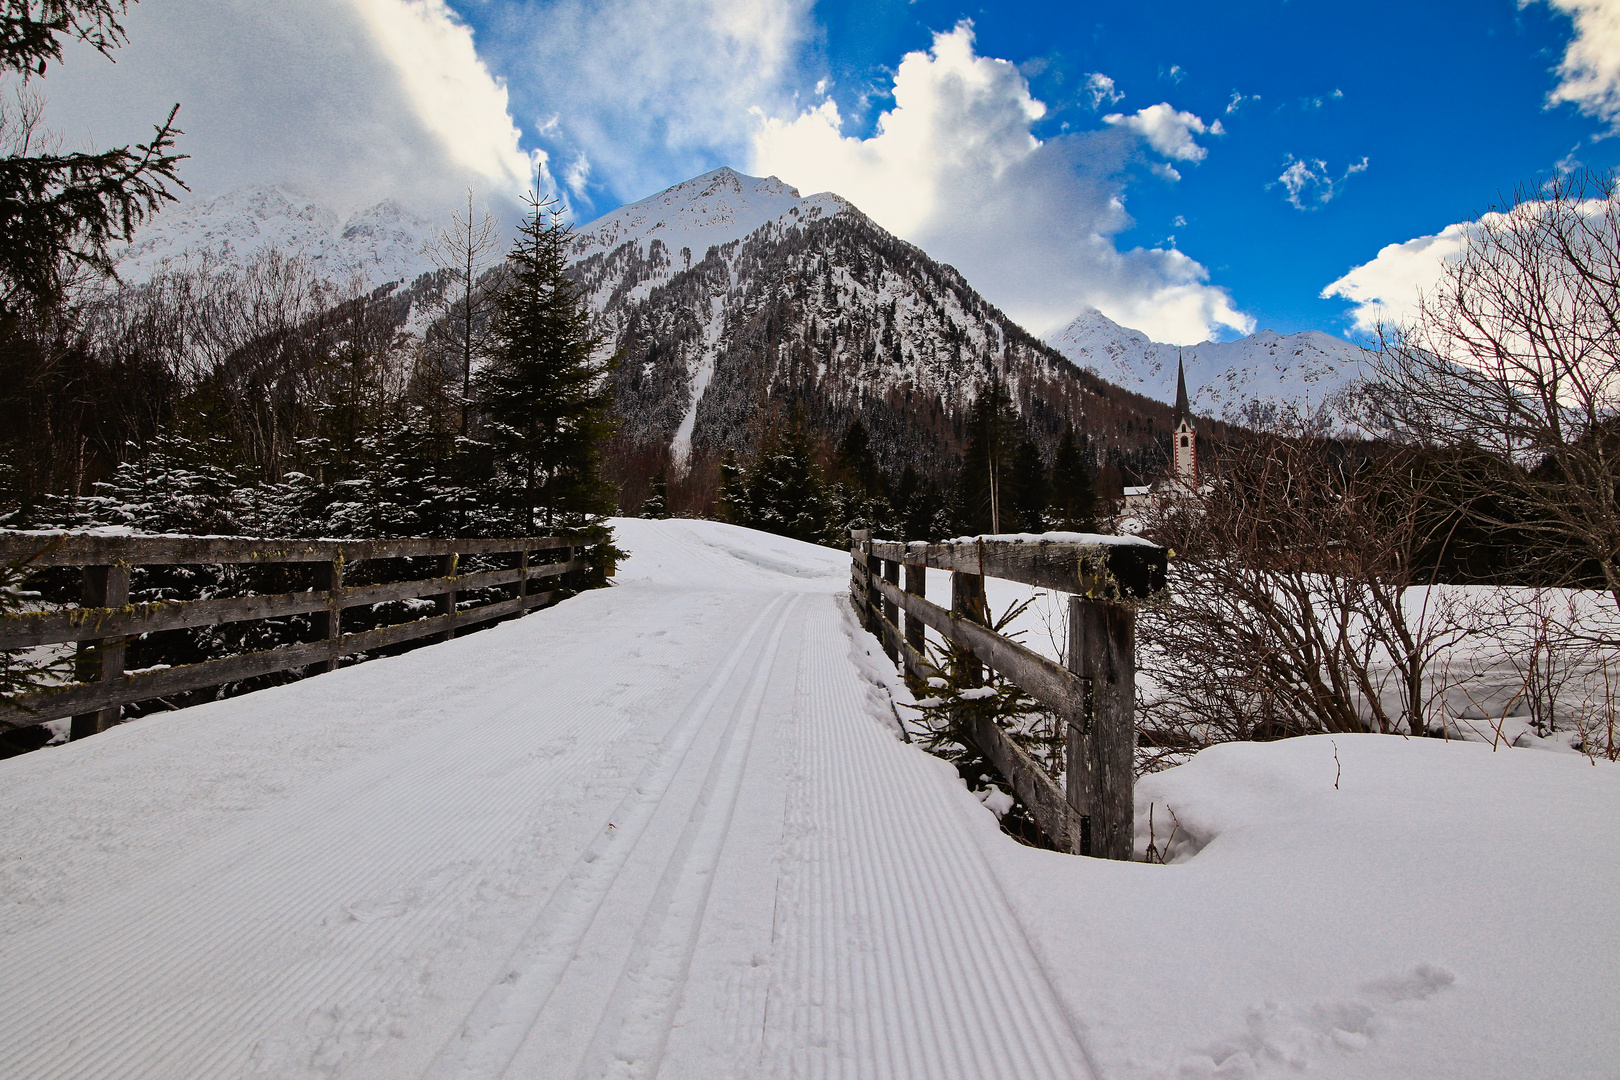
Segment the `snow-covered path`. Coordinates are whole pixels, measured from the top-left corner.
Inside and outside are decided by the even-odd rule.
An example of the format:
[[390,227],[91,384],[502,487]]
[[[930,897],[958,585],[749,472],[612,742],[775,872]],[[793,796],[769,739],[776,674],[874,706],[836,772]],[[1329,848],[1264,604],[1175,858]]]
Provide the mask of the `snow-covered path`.
[[0,1077],[741,1077],[774,1076],[1076,1078],[1090,1075],[1076,1020],[1061,1005],[983,851],[986,816],[945,765],[899,743],[865,653],[876,645],[848,619],[846,556],[702,522],[621,522],[620,544],[633,552],[614,587],[476,635],[259,694],[129,724],[96,738],[0,763]]

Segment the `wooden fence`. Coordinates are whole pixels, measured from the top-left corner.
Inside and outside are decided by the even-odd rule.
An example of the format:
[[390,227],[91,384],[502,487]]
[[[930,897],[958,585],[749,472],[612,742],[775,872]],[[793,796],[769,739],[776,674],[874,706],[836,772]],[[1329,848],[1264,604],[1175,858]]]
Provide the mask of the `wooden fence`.
[[[0,614],[0,651],[76,642],[75,682],[30,693],[13,707],[0,706],[0,729],[21,727],[71,715],[71,738],[82,738],[118,722],[124,705],[295,669],[333,670],[339,658],[435,635],[449,639],[461,628],[543,607],[554,601],[556,590],[535,591],[535,587],[586,568],[580,539],[564,537],[442,540],[314,541],[179,537],[112,537],[77,534],[0,533],[0,563],[29,559],[28,568],[78,567],[83,579],[82,607]],[[159,670],[125,672],[125,650],[131,640],[145,633],[300,615],[312,615],[315,640]],[[138,566],[177,566],[208,564],[314,564],[316,587],[294,592],[173,602],[129,603],[130,570]],[[436,615],[350,634],[342,630],[345,609],[406,599],[432,599]],[[437,559],[437,577],[347,587],[344,575],[366,560],[427,558]],[[514,568],[459,574],[459,559],[469,555],[516,556]],[[509,598],[458,608],[458,593],[509,586]]]
[[[924,655],[925,627],[972,654],[973,659],[1002,674],[1055,713],[1066,725],[1067,791],[998,726],[988,719],[971,720],[966,734],[1003,775],[1059,851],[1129,860],[1133,844],[1133,807],[1135,603],[1165,588],[1167,550],[1126,538],[1099,538],[1097,543],[987,539],[936,544],[879,542],[864,531],[852,531],[852,595],[869,628],[883,640],[886,652],[917,680],[937,674]],[[989,629],[984,587],[987,576],[1070,594],[1067,665],[1060,665]],[[929,568],[951,572],[952,604],[949,611],[924,599],[926,574]]]

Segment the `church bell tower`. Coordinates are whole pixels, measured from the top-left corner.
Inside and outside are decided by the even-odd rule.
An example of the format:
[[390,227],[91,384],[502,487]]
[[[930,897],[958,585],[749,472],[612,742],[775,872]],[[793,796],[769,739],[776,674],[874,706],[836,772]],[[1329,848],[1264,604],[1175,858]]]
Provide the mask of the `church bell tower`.
[[1173,465],[1173,483],[1189,491],[1197,491],[1197,436],[1191,422],[1191,415],[1182,361],[1178,352],[1178,379],[1175,409],[1172,421]]

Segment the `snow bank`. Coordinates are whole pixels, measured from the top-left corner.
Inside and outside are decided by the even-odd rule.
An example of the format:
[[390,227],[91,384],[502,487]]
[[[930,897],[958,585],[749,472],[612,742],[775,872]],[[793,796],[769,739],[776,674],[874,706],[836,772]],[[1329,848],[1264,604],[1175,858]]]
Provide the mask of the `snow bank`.
[[1620,1074],[1620,923],[1613,910],[1620,888],[1620,768],[1575,757],[1441,741],[1359,734],[1220,746],[1138,784],[1138,852],[1152,839],[1171,865],[1105,864],[1016,847],[986,821],[980,834],[1070,1009],[1085,1022],[1100,1074],[1115,1078],[1224,1078],[1314,1075],[1342,1078],[1611,1078]]

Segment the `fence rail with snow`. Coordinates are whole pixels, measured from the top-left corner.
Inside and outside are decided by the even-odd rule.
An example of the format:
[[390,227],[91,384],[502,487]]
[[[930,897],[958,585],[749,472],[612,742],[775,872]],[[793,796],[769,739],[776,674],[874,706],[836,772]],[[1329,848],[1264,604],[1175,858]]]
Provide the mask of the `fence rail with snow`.
[[[337,541],[16,533],[0,535],[0,563],[26,562],[28,569],[79,568],[83,579],[81,606],[0,614],[0,651],[75,643],[74,682],[35,691],[0,710],[0,729],[24,727],[71,715],[71,739],[99,732],[120,720],[122,706],[295,669],[333,670],[343,657],[430,637],[452,638],[457,630],[547,606],[556,599],[556,590],[532,591],[534,587],[586,569],[581,539],[567,537]],[[124,651],[135,637],[154,632],[296,616],[311,615],[315,640],[157,670],[126,672]],[[204,599],[129,603],[132,567],[215,565],[313,564],[316,586],[298,591]],[[410,600],[432,603],[437,614],[347,634],[342,626],[345,609]],[[363,561],[437,558],[436,577],[345,586],[345,573]],[[459,560],[471,555],[515,558],[516,567],[458,574]],[[512,594],[502,599],[458,607],[459,595],[495,587]]]
[[[1133,804],[1135,603],[1165,589],[1167,551],[1136,538],[1065,534],[905,544],[872,539],[867,530],[852,530],[852,594],[868,628],[882,639],[886,653],[917,680],[937,674],[924,649],[927,628],[1013,682],[1052,711],[1066,724],[1066,791],[991,719],[968,717],[966,735],[1003,775],[1056,848],[1078,854],[1129,860],[1133,842]],[[1067,663],[1063,666],[990,629],[983,585],[987,576],[1070,594]],[[928,568],[951,572],[952,602],[950,611],[925,599]]]

